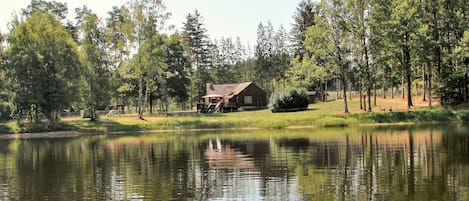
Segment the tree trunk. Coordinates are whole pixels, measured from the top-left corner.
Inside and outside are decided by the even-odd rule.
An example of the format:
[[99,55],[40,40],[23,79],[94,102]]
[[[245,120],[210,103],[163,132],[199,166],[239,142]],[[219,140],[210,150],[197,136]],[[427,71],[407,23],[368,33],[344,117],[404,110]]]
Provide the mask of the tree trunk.
[[143,93],[144,84],[143,81],[144,83],[143,75],[139,80],[139,90],[138,107],[137,111],[138,113],[138,118],[142,120],[143,120],[143,98],[144,100]]
[[406,76],[407,82],[407,88],[408,104],[408,108],[411,108],[413,105],[412,98],[411,89],[412,85],[411,87],[412,82],[411,84],[411,80],[410,69]]
[[373,94],[374,96],[374,106],[377,106],[377,91],[376,84],[374,84],[374,90]]
[[411,80],[410,69],[409,69],[406,76],[407,84],[407,88],[408,104],[408,108],[411,108],[413,106],[412,97],[411,90],[412,86],[411,86],[412,84]]
[[359,92],[360,106],[360,110],[364,110],[363,102],[362,97],[363,97],[362,88],[362,83],[360,83],[359,86]]
[[395,85],[394,87],[394,82],[392,82],[391,85],[391,99],[394,99],[394,89]]
[[402,99],[405,99],[405,81],[404,80],[405,78],[403,74],[401,82],[402,92]]
[[347,83],[345,78],[342,79],[343,87],[342,86],[343,90],[344,108],[345,106],[344,111],[345,113],[349,113],[347,99]]
[[463,94],[463,98],[464,102],[467,102],[468,88],[468,73],[465,73],[464,85]]
[[428,86],[427,79],[426,68],[424,64],[423,69],[423,73],[422,77],[423,81],[423,99],[424,103],[426,101],[427,89],[427,84]]
[[325,102],[325,83],[322,83],[318,86],[320,86],[319,89],[320,93],[318,93],[322,96],[320,96],[320,100],[321,102]]
[[387,93],[386,82],[384,82],[383,85],[383,98],[386,99],[387,98],[386,93]]
[[352,101],[352,89],[353,83],[350,83],[349,92],[349,100]]
[[431,65],[429,65],[428,76],[428,95],[429,107],[432,108],[432,72]]
[[151,93],[149,96],[149,114],[153,114],[153,96]]
[[368,103],[368,112],[372,112],[371,99],[371,86],[367,86],[367,95],[368,101],[367,99]]
[[340,79],[336,79],[336,99],[339,100],[340,98]]
[[328,100],[328,81],[326,81],[325,84],[325,92],[324,96],[325,98],[325,102],[329,101]]
[[366,93],[364,96],[363,94],[363,100],[364,110],[366,113],[367,109],[366,98]]

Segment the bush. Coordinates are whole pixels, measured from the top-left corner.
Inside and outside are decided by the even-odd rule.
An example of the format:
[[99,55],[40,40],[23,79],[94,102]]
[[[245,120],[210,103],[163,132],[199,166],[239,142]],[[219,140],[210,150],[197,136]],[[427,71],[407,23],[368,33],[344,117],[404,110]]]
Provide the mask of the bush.
[[307,109],[309,102],[308,96],[305,90],[297,89],[291,89],[287,90],[281,90],[281,92],[277,91],[273,94],[270,100],[270,108],[272,112],[281,112],[296,111],[303,110]]

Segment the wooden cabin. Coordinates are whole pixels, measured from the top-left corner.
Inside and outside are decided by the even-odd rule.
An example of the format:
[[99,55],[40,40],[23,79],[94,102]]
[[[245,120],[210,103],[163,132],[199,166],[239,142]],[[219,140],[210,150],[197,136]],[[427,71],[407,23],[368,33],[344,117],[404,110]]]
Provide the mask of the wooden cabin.
[[[227,111],[232,110],[245,109],[249,109],[262,108],[267,106],[267,95],[265,91],[252,82],[244,82],[246,83],[224,84],[218,84],[206,83],[206,95],[202,97],[204,104],[197,107],[203,112],[217,112],[223,110]],[[207,111],[202,111],[204,107]]]

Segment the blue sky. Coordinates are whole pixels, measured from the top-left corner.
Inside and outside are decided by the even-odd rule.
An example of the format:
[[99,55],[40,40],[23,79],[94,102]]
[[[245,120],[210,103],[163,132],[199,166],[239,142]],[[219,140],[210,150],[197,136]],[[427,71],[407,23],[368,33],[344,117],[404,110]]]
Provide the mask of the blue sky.
[[[249,42],[253,46],[256,41],[256,33],[258,24],[270,20],[276,29],[282,24],[288,32],[293,21],[292,17],[300,0],[163,0],[168,12],[173,13],[167,24],[171,24],[181,31],[182,23],[186,15],[191,12],[197,9],[204,18],[205,26],[211,39],[218,39],[222,37],[235,37],[239,36],[244,43]],[[59,2],[67,2],[70,14],[74,12],[74,8],[86,5],[103,18],[107,17],[106,13],[111,10],[112,6],[119,6],[125,4],[126,0],[55,0]],[[26,7],[31,0],[2,0],[2,5],[0,8],[0,29],[3,34],[7,31],[7,24],[11,19],[11,13]]]

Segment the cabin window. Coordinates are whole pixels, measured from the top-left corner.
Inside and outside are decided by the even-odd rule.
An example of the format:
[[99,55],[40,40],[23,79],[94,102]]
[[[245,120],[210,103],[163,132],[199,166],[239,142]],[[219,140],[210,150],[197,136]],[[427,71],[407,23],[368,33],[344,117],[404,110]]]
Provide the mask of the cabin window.
[[244,99],[244,103],[247,104],[252,104],[253,102],[252,96],[245,96]]

